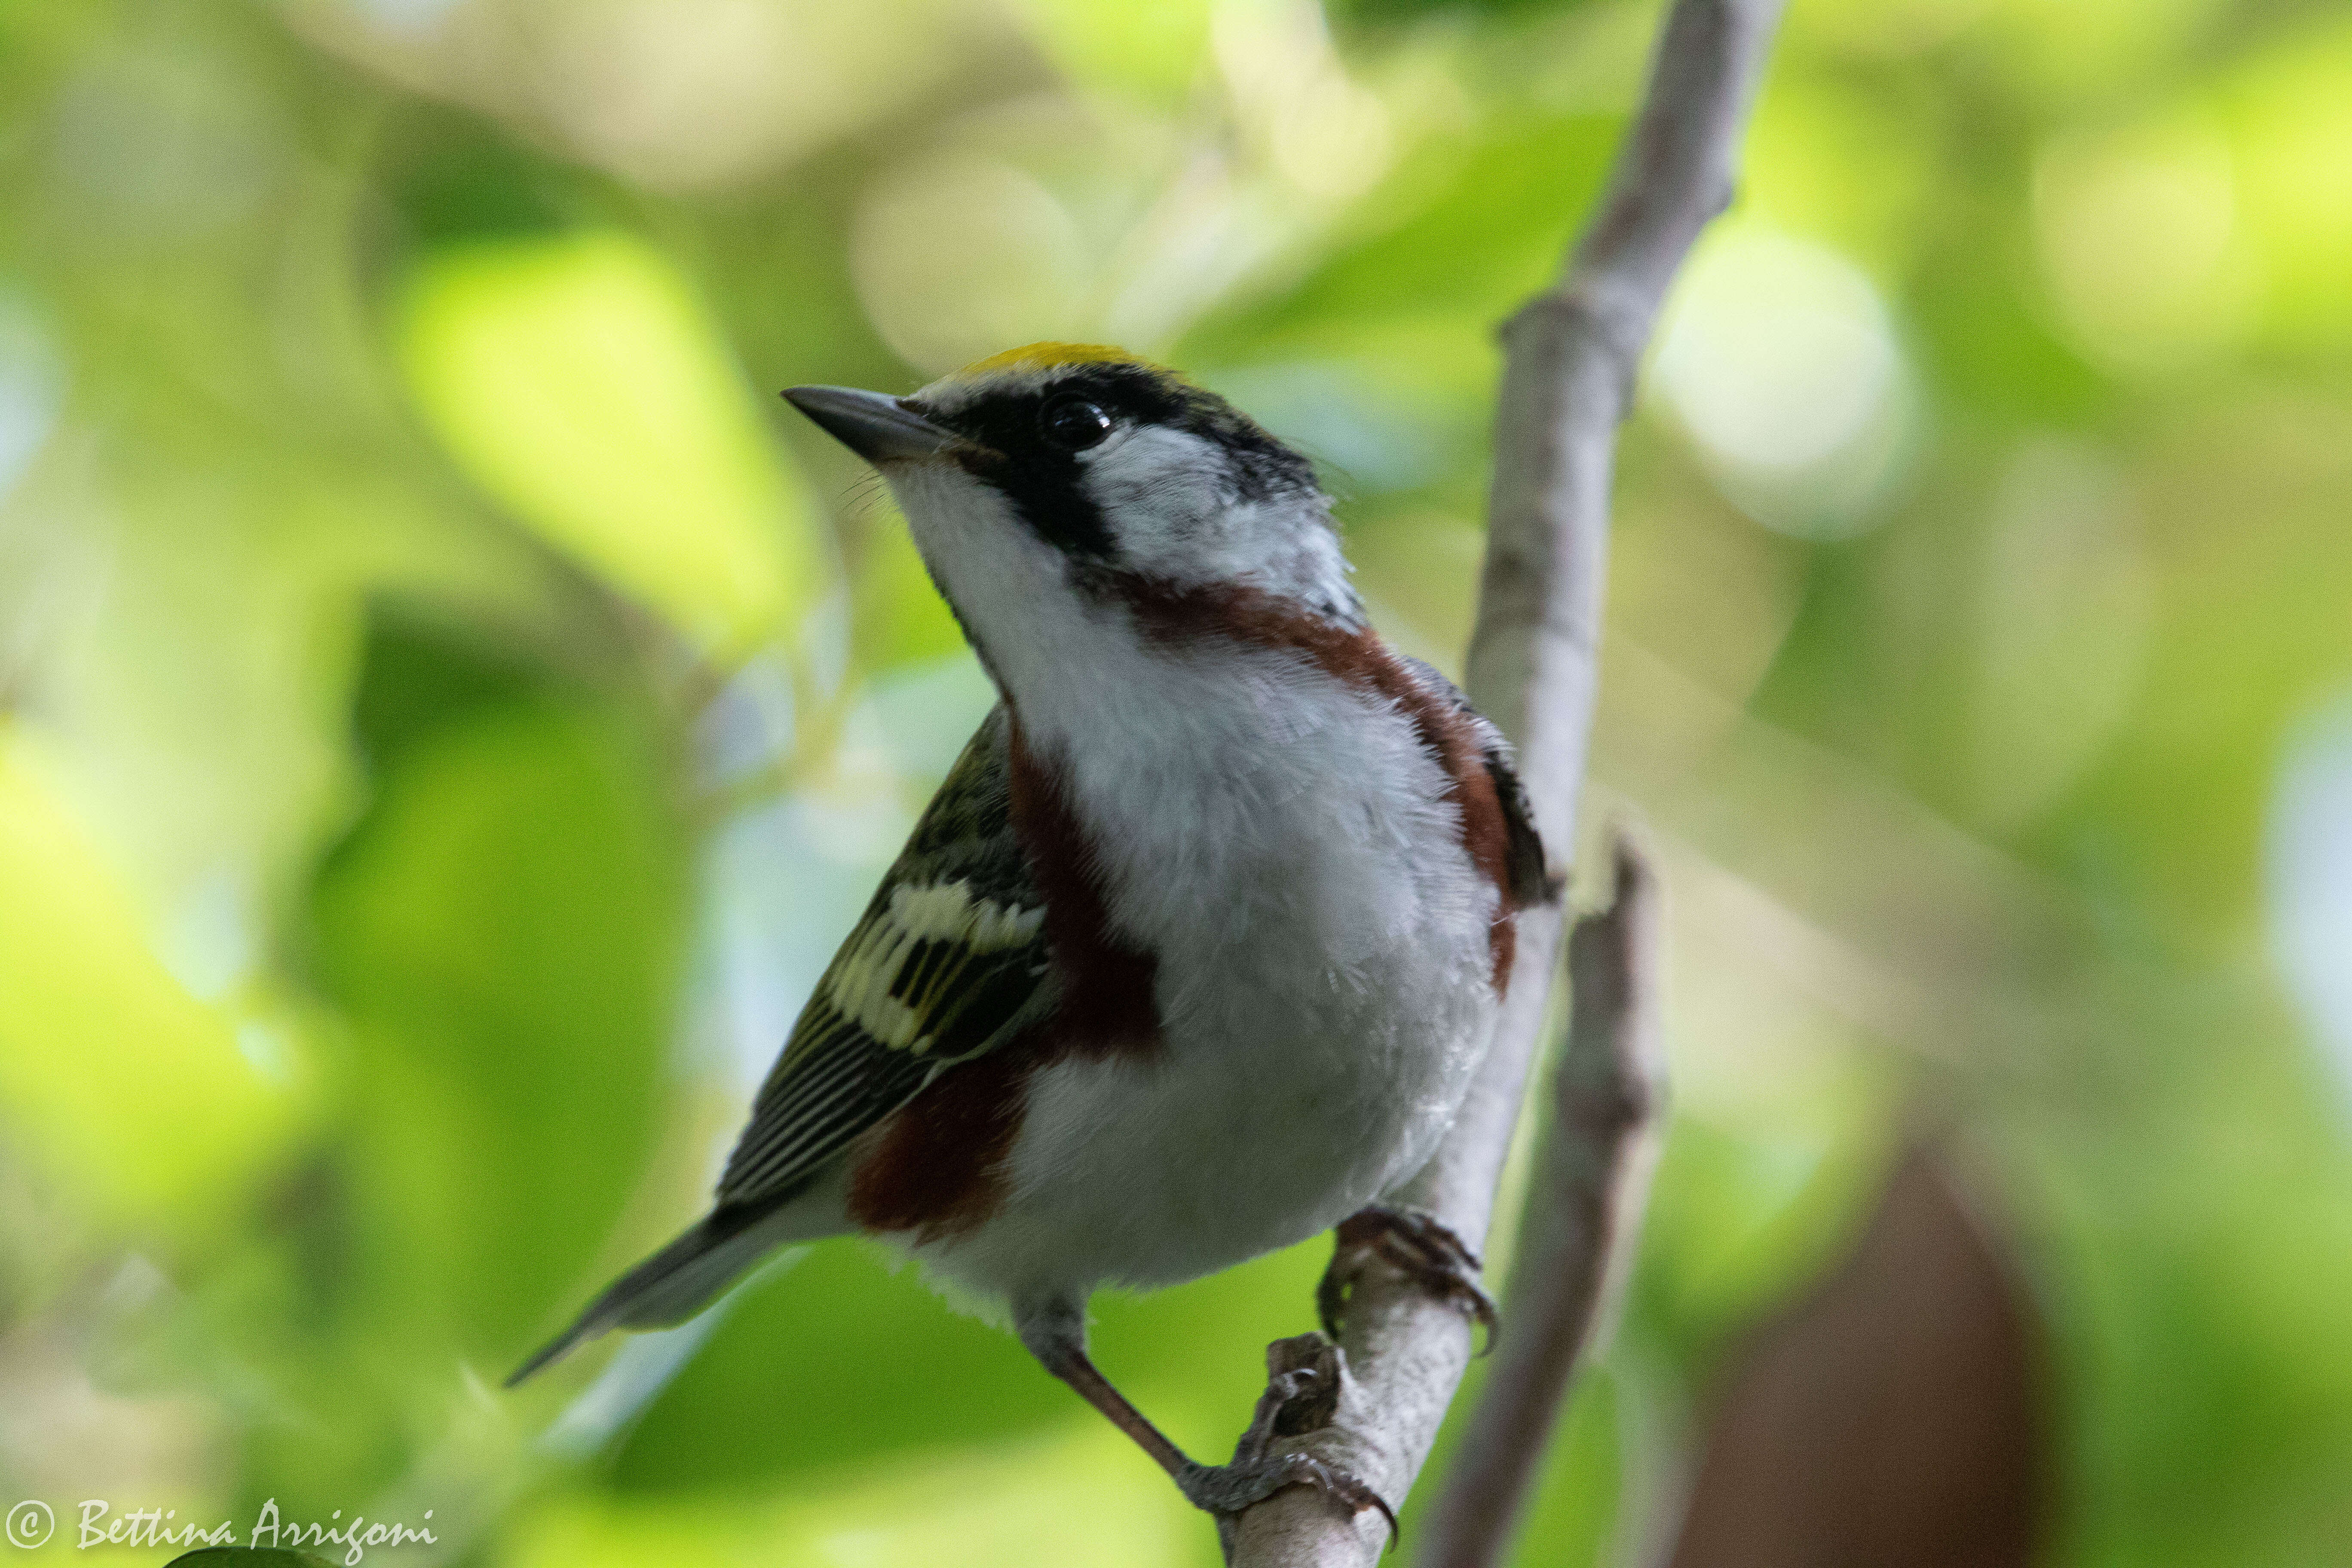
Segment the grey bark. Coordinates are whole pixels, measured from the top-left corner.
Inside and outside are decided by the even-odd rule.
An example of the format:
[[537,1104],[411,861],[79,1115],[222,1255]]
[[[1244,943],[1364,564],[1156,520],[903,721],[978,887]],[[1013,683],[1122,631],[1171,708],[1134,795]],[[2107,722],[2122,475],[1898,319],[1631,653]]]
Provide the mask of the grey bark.
[[[1529,300],[1500,330],[1507,358],[1497,405],[1487,554],[1467,669],[1469,696],[1517,744],[1536,820],[1556,867],[1570,851],[1595,693],[1614,445],[1642,355],[1671,279],[1697,234],[1730,198],[1738,145],[1782,0],[1674,0],[1655,53],[1646,96],[1619,157],[1610,189],[1556,286]],[[1401,1503],[1418,1475],[1472,1353],[1470,1327],[1460,1313],[1376,1266],[1366,1268],[1352,1296],[1342,1343],[1348,1370],[1328,1423],[1300,1443]],[[1511,984],[1486,1059],[1453,1130],[1403,1200],[1434,1214],[1474,1248],[1482,1245],[1544,1021],[1559,945],[1561,913],[1555,904],[1522,913]],[[1225,1531],[1231,1562],[1255,1568],[1370,1568],[1385,1546],[1386,1526],[1375,1512],[1349,1516],[1318,1491],[1291,1487],[1244,1510]]]
[[1480,1568],[1501,1562],[1512,1541],[1579,1361],[1605,1332],[1631,1262],[1662,1130],[1665,1078],[1660,1026],[1661,909],[1655,875],[1636,842],[1621,833],[1612,847],[1614,896],[1610,907],[1579,920],[1570,937],[1568,964],[1572,1004],[1501,1313],[1509,1333],[1501,1341],[1482,1397],[1412,1556],[1433,1568]]

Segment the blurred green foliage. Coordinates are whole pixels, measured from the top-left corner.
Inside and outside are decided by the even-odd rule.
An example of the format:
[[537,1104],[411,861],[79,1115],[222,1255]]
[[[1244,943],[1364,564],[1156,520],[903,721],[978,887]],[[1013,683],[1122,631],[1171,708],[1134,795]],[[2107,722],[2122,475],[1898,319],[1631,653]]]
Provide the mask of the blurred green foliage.
[[[81,0],[0,11],[0,1500],[73,1499],[217,1517],[433,1519],[445,1555],[477,1563],[1211,1563],[1213,1534],[1136,1455],[997,1334],[855,1243],[787,1258],[696,1329],[588,1355],[511,1396],[489,1385],[595,1285],[690,1215],[767,1056],[989,696],[882,496],[772,395],[803,380],[906,389],[969,358],[1035,337],[1122,341],[1218,386],[1324,462],[1377,618],[1409,650],[1455,662],[1475,582],[1496,320],[1549,277],[1606,173],[1656,19],[1647,5],[909,0],[849,9],[802,0]],[[2341,1563],[2352,1533],[2352,24],[2302,0],[1800,0],[1759,104],[1741,199],[1694,257],[1625,438],[1592,809],[1647,816],[1673,888],[1675,1119],[1623,1330],[1567,1418],[1521,1560],[1631,1561],[1654,1541],[1725,1347],[1832,1256],[1906,1129],[1947,1128],[2050,1328],[2058,1561],[2105,1565]],[[1231,1443],[1259,1383],[1263,1343],[1309,1326],[1314,1246],[1097,1314],[1105,1364],[1194,1452]]]

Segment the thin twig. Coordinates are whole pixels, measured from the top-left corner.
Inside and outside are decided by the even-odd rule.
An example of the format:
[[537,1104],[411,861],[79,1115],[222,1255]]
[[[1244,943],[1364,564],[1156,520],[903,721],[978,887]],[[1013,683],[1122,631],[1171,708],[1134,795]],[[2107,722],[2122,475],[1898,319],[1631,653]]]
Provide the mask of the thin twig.
[[1655,877],[1636,841],[1621,831],[1614,841],[1614,902],[1607,909],[1579,920],[1569,941],[1571,1015],[1554,1080],[1551,1110],[1530,1184],[1502,1318],[1508,1324],[1480,1404],[1413,1557],[1430,1568],[1487,1568],[1503,1561],[1580,1358],[1605,1331],[1632,1257],[1657,1147],[1664,1086],[1658,1006],[1660,920]]
[[[1697,233],[1728,201],[1739,134],[1782,0],[1675,0],[1660,40],[1644,103],[1621,153],[1610,191],[1558,286],[1529,301],[1501,330],[1507,358],[1498,404],[1487,556],[1468,668],[1470,698],[1516,742],[1537,824],[1557,866],[1570,847],[1595,691],[1613,447],[1643,350],[1673,276]],[[1472,1352],[1468,1325],[1457,1311],[1374,1265],[1355,1281],[1342,1341],[1349,1370],[1332,1422],[1301,1442],[1401,1504],[1419,1472]],[[1402,1198],[1434,1215],[1474,1247],[1483,1243],[1559,958],[1560,911],[1552,905],[1522,912],[1511,984],[1486,1063],[1441,1150]],[[1231,1562],[1252,1568],[1373,1563],[1386,1542],[1377,1515],[1346,1516],[1326,1497],[1292,1487],[1244,1511],[1232,1532]]]

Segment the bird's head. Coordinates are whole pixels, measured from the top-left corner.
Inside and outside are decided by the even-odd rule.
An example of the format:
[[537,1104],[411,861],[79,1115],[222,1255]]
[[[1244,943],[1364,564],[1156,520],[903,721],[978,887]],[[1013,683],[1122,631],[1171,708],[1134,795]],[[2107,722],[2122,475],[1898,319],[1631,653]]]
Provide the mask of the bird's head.
[[1045,342],[987,358],[905,397],[835,387],[797,386],[783,395],[811,419],[877,468],[899,502],[925,563],[984,658],[1000,674],[1008,646],[1066,609],[1109,614],[1138,594],[1241,588],[1284,601],[1297,611],[1353,626],[1361,616],[1312,465],[1222,398],[1118,349]]

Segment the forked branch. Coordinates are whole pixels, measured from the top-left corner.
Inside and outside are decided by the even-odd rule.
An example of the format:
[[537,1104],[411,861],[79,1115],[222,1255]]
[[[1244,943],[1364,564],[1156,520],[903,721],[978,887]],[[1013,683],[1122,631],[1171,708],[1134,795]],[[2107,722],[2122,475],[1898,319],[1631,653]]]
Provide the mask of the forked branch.
[[[1673,0],[1656,51],[1645,98],[1620,154],[1610,189],[1558,284],[1530,300],[1501,328],[1507,360],[1497,408],[1488,545],[1466,681],[1472,700],[1516,742],[1537,823],[1557,867],[1570,850],[1595,692],[1614,443],[1644,347],[1671,280],[1698,232],[1728,202],[1740,136],[1782,0]],[[1471,1354],[1470,1328],[1458,1312],[1373,1265],[1354,1284],[1343,1342],[1349,1373],[1328,1421],[1302,1443],[1401,1502],[1419,1473]],[[1445,1143],[1404,1195],[1475,1247],[1482,1244],[1543,1024],[1560,939],[1557,905],[1523,912],[1510,989],[1485,1065]],[[1386,1543],[1377,1515],[1345,1516],[1322,1495],[1294,1487],[1244,1511],[1226,1532],[1231,1561],[1255,1568],[1372,1563]]]
[[1486,1390],[1413,1554],[1431,1568],[1486,1568],[1504,1560],[1580,1359],[1605,1330],[1630,1265],[1662,1128],[1664,1073],[1660,1027],[1661,913],[1656,879],[1637,842],[1621,833],[1613,843],[1614,898],[1610,907],[1579,920],[1569,941],[1571,1011],[1528,1195],[1502,1313],[1510,1331],[1499,1343]]

